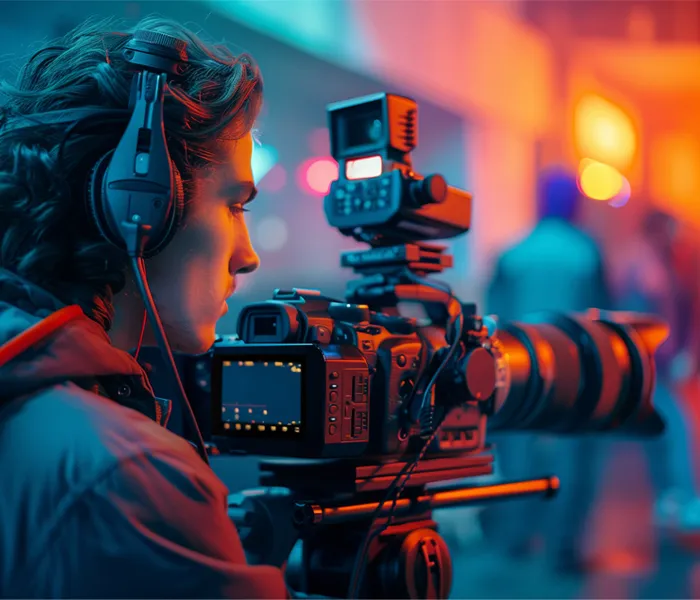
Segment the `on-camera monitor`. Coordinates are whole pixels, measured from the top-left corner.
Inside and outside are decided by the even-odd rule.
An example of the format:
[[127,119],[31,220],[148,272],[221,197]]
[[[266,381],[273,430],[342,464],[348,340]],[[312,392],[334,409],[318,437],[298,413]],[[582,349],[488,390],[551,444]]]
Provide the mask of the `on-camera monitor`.
[[267,436],[294,436],[302,433],[302,412],[303,364],[298,360],[277,360],[270,358],[251,360],[223,360],[221,374],[222,408],[222,423],[225,430],[243,435]]

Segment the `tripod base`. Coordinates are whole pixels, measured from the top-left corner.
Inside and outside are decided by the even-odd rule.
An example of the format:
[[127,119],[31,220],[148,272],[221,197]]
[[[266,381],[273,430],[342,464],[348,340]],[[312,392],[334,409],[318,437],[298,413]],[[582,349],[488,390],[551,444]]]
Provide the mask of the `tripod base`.
[[[452,563],[447,545],[437,532],[436,524],[431,519],[422,519],[391,526],[374,540],[368,549],[366,566],[357,593],[357,598],[438,599],[448,598],[452,587]],[[339,598],[347,596],[354,564],[366,534],[366,528],[346,526],[336,526],[319,530],[301,542],[301,551],[292,554],[287,565],[286,573],[292,588],[307,593]]]

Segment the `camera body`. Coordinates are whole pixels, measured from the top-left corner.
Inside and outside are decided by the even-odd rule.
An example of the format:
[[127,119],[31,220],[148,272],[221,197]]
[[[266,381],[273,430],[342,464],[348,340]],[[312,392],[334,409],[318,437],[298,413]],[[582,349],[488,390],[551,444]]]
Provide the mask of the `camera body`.
[[[444,331],[433,327],[421,327],[412,319],[375,313],[366,306],[336,301],[309,290],[277,291],[272,300],[247,306],[239,317],[238,334],[242,342],[215,345],[212,367],[212,396],[223,400],[212,404],[212,431],[219,445],[229,450],[244,450],[256,454],[318,458],[399,458],[419,445],[417,404],[412,402],[421,377],[431,360],[446,347]],[[474,331],[463,339],[469,351],[439,383],[435,394],[451,398],[450,412],[428,452],[432,455],[477,451],[483,448],[485,421],[496,386],[497,354],[483,328],[484,336]],[[480,381],[475,372],[466,383],[470,371],[483,371]]]

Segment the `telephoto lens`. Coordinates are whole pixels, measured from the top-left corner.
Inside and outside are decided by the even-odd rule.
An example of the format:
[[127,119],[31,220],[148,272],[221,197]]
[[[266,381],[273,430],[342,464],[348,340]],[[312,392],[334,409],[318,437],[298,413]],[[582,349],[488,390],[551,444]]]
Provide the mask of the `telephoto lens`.
[[509,389],[489,420],[489,431],[530,430],[571,434],[614,430],[627,435],[651,436],[661,433],[665,426],[651,404],[655,377],[653,354],[668,335],[668,327],[656,317],[629,313],[592,311],[584,315],[540,314],[521,322],[506,323],[496,334],[509,363],[510,376]]

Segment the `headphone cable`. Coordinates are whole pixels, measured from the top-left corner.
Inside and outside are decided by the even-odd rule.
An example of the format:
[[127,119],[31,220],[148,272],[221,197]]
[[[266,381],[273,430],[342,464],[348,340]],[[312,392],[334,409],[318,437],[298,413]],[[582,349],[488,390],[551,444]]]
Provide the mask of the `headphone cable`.
[[130,258],[136,281],[146,309],[152,329],[156,337],[159,346],[165,357],[176,385],[176,390],[185,408],[185,412],[196,437],[197,450],[204,462],[209,465],[209,461],[206,447],[192,408],[185,391],[174,360],[171,349],[166,337],[148,282],[143,258],[139,256],[134,256],[130,254]]

